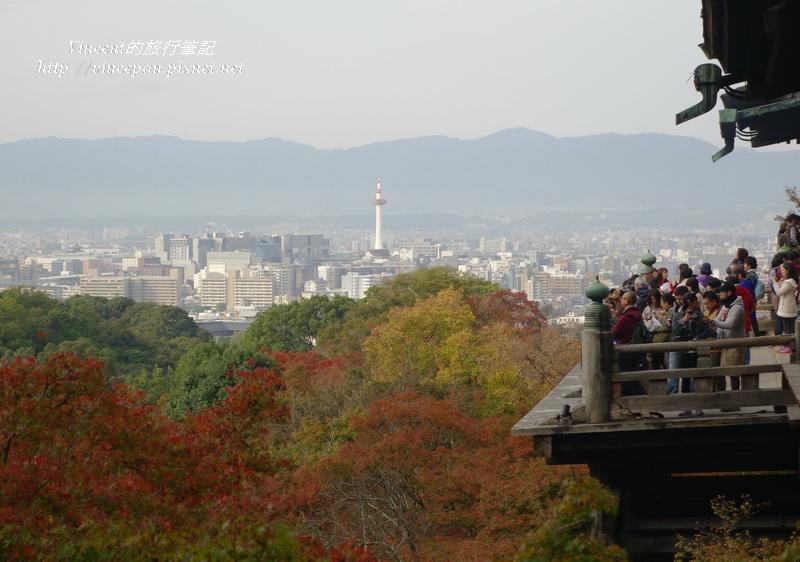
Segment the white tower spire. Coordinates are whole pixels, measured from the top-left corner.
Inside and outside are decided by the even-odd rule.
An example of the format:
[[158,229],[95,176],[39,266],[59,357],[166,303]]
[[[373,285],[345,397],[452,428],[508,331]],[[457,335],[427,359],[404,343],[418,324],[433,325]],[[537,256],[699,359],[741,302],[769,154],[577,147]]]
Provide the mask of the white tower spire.
[[386,204],[386,200],[382,198],[380,180],[377,183],[377,189],[375,197],[371,202],[375,206],[376,214],[375,250],[383,250],[384,248],[382,237],[382,206]]

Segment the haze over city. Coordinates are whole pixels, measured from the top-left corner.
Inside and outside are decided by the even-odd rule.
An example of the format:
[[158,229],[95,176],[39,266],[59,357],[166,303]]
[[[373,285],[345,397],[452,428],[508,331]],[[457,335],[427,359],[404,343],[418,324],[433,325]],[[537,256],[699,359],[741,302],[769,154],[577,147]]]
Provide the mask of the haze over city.
[[[614,132],[624,134],[653,133],[689,136],[720,144],[713,114],[676,128],[673,115],[698,101],[690,77],[695,66],[707,61],[696,45],[703,40],[699,5],[692,2],[566,0],[562,2],[486,2],[360,1],[291,3],[244,1],[224,4],[208,1],[109,3],[91,0],[76,6],[54,1],[4,2],[0,8],[4,31],[0,40],[0,79],[4,92],[0,142],[45,137],[96,139],[123,136],[169,135],[186,139],[242,141],[275,137],[323,148],[346,148],[378,141],[433,135],[472,139],[513,127],[525,127],[561,138]],[[161,74],[108,74],[92,66],[163,64]],[[205,44],[203,54],[169,53],[169,42]],[[179,65],[216,64],[212,73],[183,74]],[[127,53],[81,52],[81,48],[123,44]],[[54,63],[70,69],[65,74],[40,71]],[[156,55],[144,55],[149,41],[162,43]],[[223,66],[239,66],[239,71],[223,72]]]

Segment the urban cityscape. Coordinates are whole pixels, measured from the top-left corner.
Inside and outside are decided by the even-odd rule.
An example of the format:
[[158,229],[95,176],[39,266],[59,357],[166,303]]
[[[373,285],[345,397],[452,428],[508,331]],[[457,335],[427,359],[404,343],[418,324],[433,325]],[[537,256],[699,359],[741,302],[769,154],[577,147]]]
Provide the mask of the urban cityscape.
[[[367,203],[374,205],[375,229],[341,229],[330,232],[280,233],[216,230],[217,224],[207,223],[202,232],[152,232],[147,227],[107,226],[101,229],[49,228],[44,231],[21,227],[0,235],[0,287],[29,286],[62,300],[80,294],[110,298],[119,297],[181,307],[213,333],[223,335],[244,329],[259,311],[316,295],[341,295],[361,300],[370,288],[401,273],[424,267],[448,267],[524,294],[538,302],[553,324],[581,325],[587,284],[598,278],[609,287],[618,286],[642,267],[640,256],[651,251],[657,258],[657,267],[665,267],[676,276],[679,262],[698,268],[703,261],[711,264],[716,275],[728,265],[737,247],[747,247],[760,263],[768,264],[776,248],[769,221],[755,222],[746,228],[650,233],[641,228],[577,229],[557,233],[553,228],[495,236],[454,235],[453,231],[392,230],[392,215],[383,216],[384,209],[391,209],[378,181],[373,200],[366,198],[362,214],[371,213]],[[289,225],[275,225],[275,229],[287,230]]]

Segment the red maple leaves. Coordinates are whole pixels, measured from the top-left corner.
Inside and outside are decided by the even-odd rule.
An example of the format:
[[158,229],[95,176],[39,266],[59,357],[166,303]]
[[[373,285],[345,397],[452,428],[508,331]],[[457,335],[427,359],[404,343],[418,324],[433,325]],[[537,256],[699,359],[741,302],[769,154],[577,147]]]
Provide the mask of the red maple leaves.
[[[276,394],[283,385],[278,373],[261,368],[237,373],[241,382],[230,390],[224,402],[179,422],[164,417],[159,409],[144,404],[139,396],[122,387],[107,388],[102,364],[92,359],[82,360],[71,354],[59,353],[40,361],[20,359],[0,367],[0,529],[10,557],[24,558],[35,553],[49,556],[96,548],[95,544],[114,544],[123,534],[130,544],[149,541],[164,531],[181,540],[156,542],[153,555],[199,547],[193,543],[258,552],[276,538],[269,525],[280,513],[281,500],[273,475],[285,464],[270,451],[268,427],[283,420],[287,410],[277,403]],[[313,541],[303,546],[286,537],[287,551],[319,549]],[[240,536],[238,545],[228,545],[231,536]]]

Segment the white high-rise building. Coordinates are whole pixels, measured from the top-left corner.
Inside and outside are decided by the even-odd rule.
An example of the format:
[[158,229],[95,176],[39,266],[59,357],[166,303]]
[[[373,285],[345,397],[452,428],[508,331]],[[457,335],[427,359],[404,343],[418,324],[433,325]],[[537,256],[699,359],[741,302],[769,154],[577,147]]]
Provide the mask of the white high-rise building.
[[368,290],[373,286],[379,285],[381,281],[381,276],[374,274],[362,274],[351,272],[342,277],[342,290],[351,298],[356,300],[364,298]]

